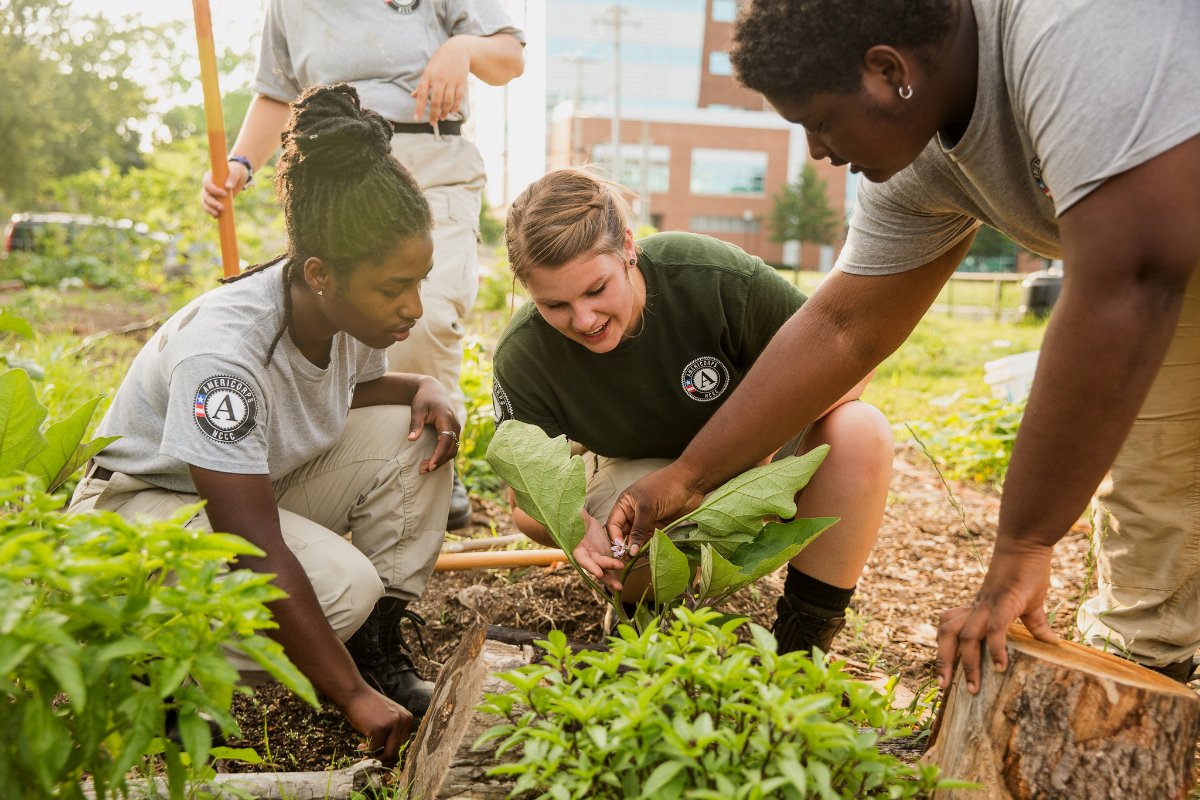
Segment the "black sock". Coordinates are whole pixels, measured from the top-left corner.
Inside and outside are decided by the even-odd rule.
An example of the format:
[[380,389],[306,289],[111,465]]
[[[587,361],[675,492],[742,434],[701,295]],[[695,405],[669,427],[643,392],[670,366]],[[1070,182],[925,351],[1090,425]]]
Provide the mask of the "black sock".
[[798,597],[818,607],[840,614],[846,609],[856,590],[856,585],[849,588],[840,588],[824,582],[801,571],[789,564],[784,589],[785,594]]

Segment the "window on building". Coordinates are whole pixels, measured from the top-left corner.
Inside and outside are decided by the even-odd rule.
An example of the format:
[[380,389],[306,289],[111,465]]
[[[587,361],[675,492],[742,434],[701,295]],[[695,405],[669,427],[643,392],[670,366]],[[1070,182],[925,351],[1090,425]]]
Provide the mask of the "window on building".
[[736,0],[713,0],[712,7],[712,20],[716,22],[732,22],[736,19],[737,5]]
[[[637,144],[624,144],[621,149],[621,175],[614,178],[617,182],[635,191],[641,191],[643,178],[643,157],[646,156],[645,191],[649,193],[664,193],[668,191],[670,174],[670,147],[656,145],[645,148]],[[609,143],[601,143],[592,147],[592,162],[612,176],[612,149]]]
[[693,215],[689,217],[689,230],[693,232],[712,234],[755,234],[761,231],[761,219],[755,216],[743,214],[742,216],[717,216]]
[[721,76],[731,76],[733,73],[731,62],[728,53],[723,51],[714,51],[709,53],[709,62],[708,69],[710,74]]
[[690,181],[690,193],[702,195],[749,195],[760,196],[764,194],[765,178],[768,161],[767,153],[758,151],[726,150],[697,148],[692,150]]

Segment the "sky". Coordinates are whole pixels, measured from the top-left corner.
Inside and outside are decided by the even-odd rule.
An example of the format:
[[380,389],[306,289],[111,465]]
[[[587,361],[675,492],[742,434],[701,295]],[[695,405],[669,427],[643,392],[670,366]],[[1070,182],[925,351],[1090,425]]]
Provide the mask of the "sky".
[[[474,125],[477,131],[501,132],[475,138],[488,170],[487,200],[494,207],[503,207],[527,184],[543,174],[545,161],[544,86],[544,50],[539,46],[544,30],[545,0],[502,0],[517,24],[525,29],[531,47],[527,47],[525,74],[506,89],[486,86],[474,80],[471,88]],[[209,0],[214,39],[219,53],[224,46],[255,53],[267,0]],[[190,36],[194,30],[193,4],[185,0],[73,0],[72,9],[81,15],[100,14],[114,20],[132,16],[145,24],[184,21]],[[198,84],[193,94],[171,99],[171,103],[199,103],[202,97]],[[237,83],[249,81],[251,74],[233,77]]]

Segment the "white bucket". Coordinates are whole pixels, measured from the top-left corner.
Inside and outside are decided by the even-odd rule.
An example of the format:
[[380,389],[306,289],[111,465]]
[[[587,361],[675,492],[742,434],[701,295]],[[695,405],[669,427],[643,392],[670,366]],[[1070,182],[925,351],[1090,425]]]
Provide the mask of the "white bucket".
[[1030,351],[1005,357],[985,363],[985,381],[991,388],[993,394],[996,398],[1012,402],[1024,399],[1030,392],[1038,360],[1039,351]]

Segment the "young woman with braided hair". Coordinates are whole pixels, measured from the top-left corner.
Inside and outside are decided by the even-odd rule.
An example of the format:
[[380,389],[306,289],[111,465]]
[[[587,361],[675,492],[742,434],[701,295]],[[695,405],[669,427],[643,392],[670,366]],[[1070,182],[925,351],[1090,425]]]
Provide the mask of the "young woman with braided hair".
[[[369,747],[391,762],[428,704],[431,685],[417,676],[397,628],[408,603],[421,595],[440,549],[452,482],[447,464],[456,452],[459,427],[445,389],[430,377],[386,372],[385,347],[407,338],[423,313],[418,289],[432,265],[431,213],[413,178],[389,152],[390,128],[378,114],[361,108],[355,88],[342,84],[308,90],[293,107],[276,178],[289,238],[288,252],[199,297],[169,319],[138,354],[100,427],[100,434],[122,437],[95,458],[72,500],[72,510],[105,509],[129,516],[169,517],[181,506],[204,499],[206,508],[187,524],[238,534],[265,551],[264,557],[239,559],[240,566],[275,574],[274,582],[289,596],[270,605],[280,628],[274,634],[294,663],[370,742]],[[229,657],[249,680],[258,665],[238,653]]]

